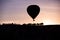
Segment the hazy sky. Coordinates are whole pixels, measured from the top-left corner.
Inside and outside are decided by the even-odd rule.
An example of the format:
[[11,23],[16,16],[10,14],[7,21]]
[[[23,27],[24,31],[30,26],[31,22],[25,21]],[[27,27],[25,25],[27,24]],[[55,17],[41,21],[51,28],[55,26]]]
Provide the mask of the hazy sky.
[[15,23],[19,24],[28,23],[33,23],[33,22],[32,18],[28,15],[26,10],[29,5],[38,5],[41,9],[39,10],[41,10],[39,14],[36,18],[35,21],[36,19],[35,23],[39,23],[43,22],[45,24],[60,24],[60,0],[0,0],[0,23]]

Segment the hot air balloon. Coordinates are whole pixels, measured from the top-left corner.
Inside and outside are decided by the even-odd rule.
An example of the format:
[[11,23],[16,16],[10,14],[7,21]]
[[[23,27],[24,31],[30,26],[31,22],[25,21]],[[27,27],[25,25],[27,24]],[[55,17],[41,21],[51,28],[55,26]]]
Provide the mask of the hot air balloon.
[[27,7],[27,11],[30,16],[33,20],[34,22],[35,20],[34,19],[36,18],[40,11],[40,7],[37,5],[30,5]]

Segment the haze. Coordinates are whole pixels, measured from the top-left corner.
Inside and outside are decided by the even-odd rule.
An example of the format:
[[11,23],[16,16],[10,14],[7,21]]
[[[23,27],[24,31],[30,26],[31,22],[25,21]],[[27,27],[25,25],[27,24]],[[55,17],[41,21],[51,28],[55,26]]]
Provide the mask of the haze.
[[35,23],[41,23],[42,22],[47,25],[50,24],[60,24],[60,0],[0,0],[0,23],[13,23],[20,24],[29,23],[33,23],[33,22],[32,18],[28,15],[26,10],[29,5],[38,5],[41,9],[39,10],[41,10],[39,14],[36,18],[34,22]]

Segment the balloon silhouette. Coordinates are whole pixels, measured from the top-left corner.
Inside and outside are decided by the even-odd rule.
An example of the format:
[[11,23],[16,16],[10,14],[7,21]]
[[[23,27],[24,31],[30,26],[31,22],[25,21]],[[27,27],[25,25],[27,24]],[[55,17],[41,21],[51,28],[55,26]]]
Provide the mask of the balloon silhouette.
[[27,7],[27,11],[30,16],[32,17],[33,21],[36,21],[34,19],[36,18],[40,11],[40,7],[36,5],[31,5]]

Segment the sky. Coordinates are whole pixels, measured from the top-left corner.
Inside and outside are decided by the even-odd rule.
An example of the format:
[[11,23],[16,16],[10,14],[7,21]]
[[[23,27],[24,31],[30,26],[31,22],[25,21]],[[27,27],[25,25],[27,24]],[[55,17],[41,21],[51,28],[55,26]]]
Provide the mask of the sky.
[[[47,25],[50,24],[60,24],[60,0],[0,0],[0,23],[14,23],[19,24],[30,23],[42,23],[42,22]],[[28,15],[27,10],[26,10],[29,5],[38,5],[40,8],[40,12],[38,16],[36,17],[34,22],[33,22],[32,18]]]

